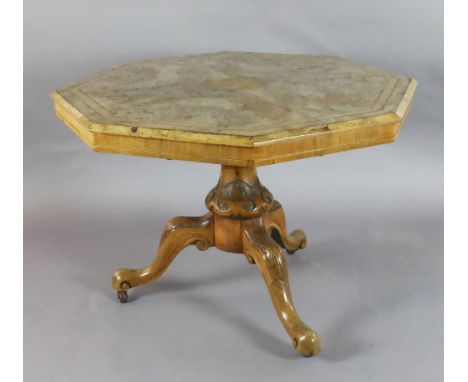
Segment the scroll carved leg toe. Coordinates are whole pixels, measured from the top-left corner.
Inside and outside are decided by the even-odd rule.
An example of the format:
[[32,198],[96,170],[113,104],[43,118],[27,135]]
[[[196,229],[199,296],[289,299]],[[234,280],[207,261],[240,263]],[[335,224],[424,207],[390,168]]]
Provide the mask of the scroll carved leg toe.
[[129,289],[149,282],[160,277],[182,249],[194,243],[201,250],[205,250],[213,245],[214,239],[212,215],[210,213],[201,217],[177,217],[168,221],[165,226],[156,257],[150,265],[144,268],[138,269],[118,269],[114,274],[112,282],[113,288],[117,291],[119,300],[122,302],[127,302],[127,290]]
[[271,238],[266,229],[259,219],[246,221],[243,224],[243,244],[245,253],[254,259],[263,277],[270,294],[272,301],[281,322],[291,338],[294,346],[297,351],[304,356],[310,356],[317,355],[320,351],[320,342],[317,334],[304,323],[297,313],[293,303],[289,285],[287,269],[285,259],[282,250],[276,242]]
[[271,234],[274,240],[282,247],[286,250],[288,254],[292,254],[299,249],[305,248],[307,244],[307,240],[305,234],[302,230],[295,230],[288,234],[286,224],[286,220],[284,211],[280,203],[275,200],[271,209],[264,214],[263,219],[264,225]]

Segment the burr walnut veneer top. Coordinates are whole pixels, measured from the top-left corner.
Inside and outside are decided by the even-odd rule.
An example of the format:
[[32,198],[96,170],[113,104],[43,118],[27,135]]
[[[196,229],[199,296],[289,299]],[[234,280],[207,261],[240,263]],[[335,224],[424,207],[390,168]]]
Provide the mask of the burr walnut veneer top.
[[238,166],[258,166],[394,141],[407,112],[416,87],[415,80],[336,57],[261,53],[221,52],[139,62],[120,66],[97,74],[52,93],[57,115],[94,150],[99,151],[215,163]]

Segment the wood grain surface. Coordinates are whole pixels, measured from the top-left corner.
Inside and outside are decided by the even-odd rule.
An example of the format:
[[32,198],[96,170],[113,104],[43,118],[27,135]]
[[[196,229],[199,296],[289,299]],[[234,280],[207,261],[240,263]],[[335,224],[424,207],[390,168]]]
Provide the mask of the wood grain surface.
[[415,80],[336,57],[261,53],[222,52],[140,62],[120,66],[97,74],[52,93],[57,116],[96,151],[215,163],[238,166],[258,166],[390,142],[394,140],[407,113],[416,87]]

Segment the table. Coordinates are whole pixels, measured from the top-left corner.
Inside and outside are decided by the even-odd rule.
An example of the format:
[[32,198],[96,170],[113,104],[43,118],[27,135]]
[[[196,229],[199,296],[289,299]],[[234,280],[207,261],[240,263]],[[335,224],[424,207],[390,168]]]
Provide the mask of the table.
[[213,246],[224,251],[243,254],[249,263],[256,264],[264,280],[279,318],[298,352],[306,357],[320,353],[319,336],[302,321],[292,301],[284,250],[290,254],[306,246],[306,236],[302,230],[287,232],[285,214],[281,205],[258,179],[256,167],[386,143],[394,141],[407,114],[416,88],[415,80],[340,58],[326,56],[231,52],[220,52],[131,63],[104,71],[52,93],[56,115],[94,151],[221,164],[221,173],[217,185],[206,195],[205,204],[208,212],[200,217],[175,217],[165,225],[155,259],[146,267],[139,269],[117,269],[111,282],[121,303],[127,302],[129,289],[159,278],[182,249],[192,244],[202,251]]

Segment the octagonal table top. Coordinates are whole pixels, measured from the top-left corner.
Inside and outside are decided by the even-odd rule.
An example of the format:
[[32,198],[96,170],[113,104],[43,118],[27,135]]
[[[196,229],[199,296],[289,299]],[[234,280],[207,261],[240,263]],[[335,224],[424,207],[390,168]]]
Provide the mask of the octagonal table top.
[[99,73],[52,93],[57,115],[94,150],[107,152],[216,163],[240,166],[257,166],[391,142],[395,139],[409,108],[416,86],[415,80],[340,58],[327,56],[230,52],[220,52],[138,62],[119,66]]

